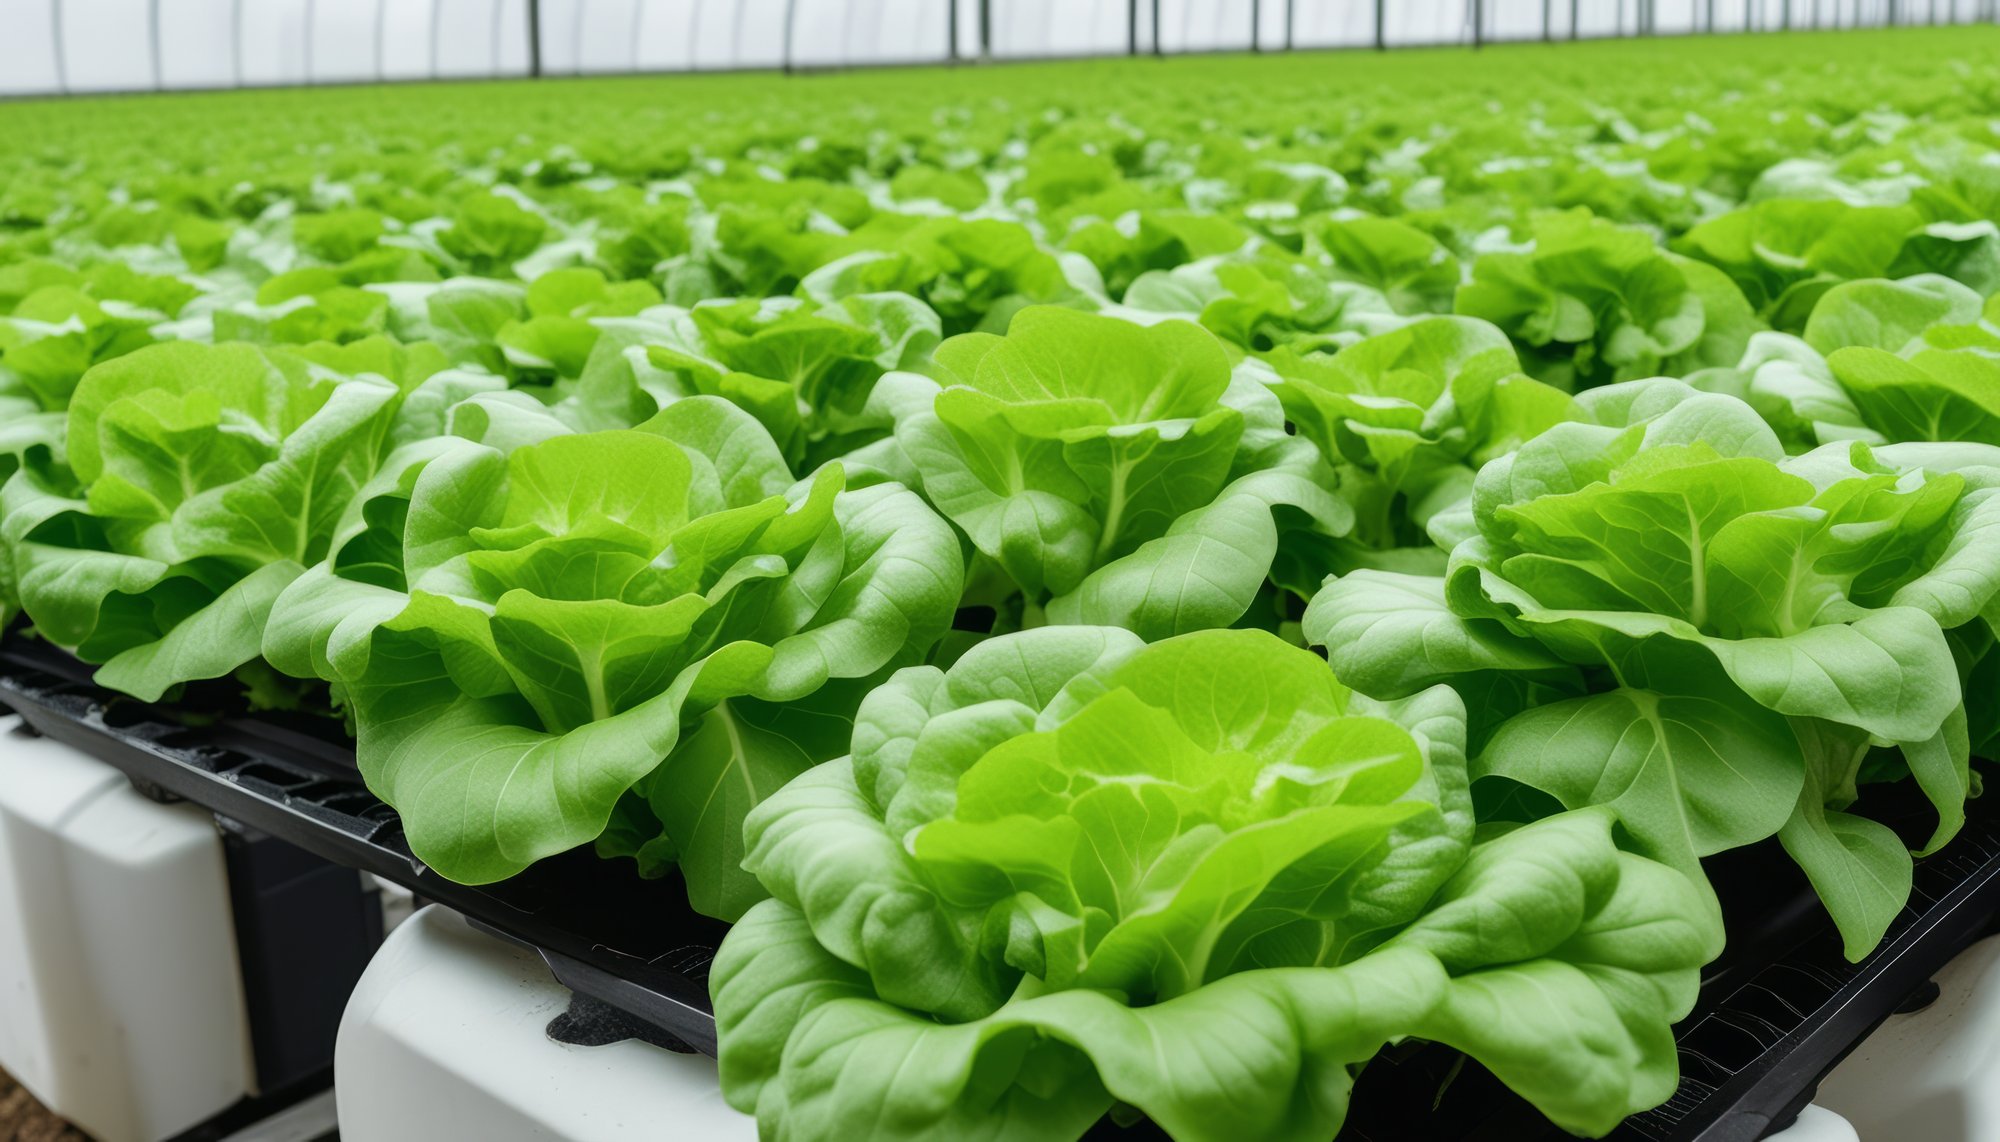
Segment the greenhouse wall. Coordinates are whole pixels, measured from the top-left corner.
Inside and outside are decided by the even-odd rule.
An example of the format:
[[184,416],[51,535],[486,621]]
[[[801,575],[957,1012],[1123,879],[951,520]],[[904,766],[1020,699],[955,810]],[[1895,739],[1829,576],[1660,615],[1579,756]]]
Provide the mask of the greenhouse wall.
[[994,58],[1261,50],[1392,47],[1502,41],[1992,21],[2000,11],[1995,0],[1137,0],[0,0],[0,96],[518,76],[794,67],[814,69]]

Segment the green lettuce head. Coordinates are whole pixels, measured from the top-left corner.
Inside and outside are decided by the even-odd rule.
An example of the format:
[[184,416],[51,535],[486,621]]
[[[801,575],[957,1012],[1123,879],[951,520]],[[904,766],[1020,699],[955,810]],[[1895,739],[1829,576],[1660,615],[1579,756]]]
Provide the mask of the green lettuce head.
[[280,670],[332,680],[352,711],[363,777],[400,814],[413,851],[444,876],[473,884],[505,878],[539,859],[594,840],[607,855],[633,855],[653,873],[677,859],[696,908],[732,919],[762,893],[739,868],[742,814],[792,776],[845,749],[845,728],[870,675],[918,659],[948,626],[963,582],[957,537],[912,493],[891,483],[849,492],[837,464],[795,484],[774,442],[749,415],[714,397],[678,401],[640,429],[557,435],[507,448],[461,441],[411,466],[408,487],[384,487],[372,502],[401,519],[399,548],[321,564],[291,586],[274,611],[266,652]]
[[279,592],[324,556],[349,502],[400,436],[424,434],[439,392],[413,354],[375,341],[340,350],[326,345],[302,354],[236,345],[169,343],[144,348],[93,367],[76,386],[66,416],[68,473],[37,465],[21,469],[0,494],[0,537],[11,554],[24,606],[44,637],[101,666],[98,682],[151,701],[181,682],[224,676],[259,658],[264,623]]
[[436,239],[441,250],[470,273],[494,276],[508,275],[519,261],[534,253],[545,239],[550,224],[539,212],[523,205],[518,193],[476,192],[461,200],[454,212],[449,226],[437,232]]
[[1332,274],[1339,280],[1361,283],[1380,292],[1398,314],[1450,313],[1457,287],[1461,284],[1461,263],[1435,237],[1398,219],[1365,215],[1338,217],[1328,215],[1313,220],[1306,228],[1308,251],[1322,253],[1332,265]]
[[1966,712],[1948,632],[1980,623],[2000,583],[2000,450],[1987,449],[1985,465],[1964,464],[1961,445],[1832,445],[1792,458],[1748,404],[1661,379],[1595,390],[1579,402],[1598,424],[1561,424],[1481,469],[1469,508],[1432,531],[1462,533],[1443,580],[1361,571],[1334,581],[1314,600],[1304,624],[1348,684],[1385,698],[1447,680],[1505,719],[1479,745],[1472,772],[1531,785],[1570,807],[1610,804],[1648,854],[1694,872],[1696,858],[1777,834],[1820,891],[1857,957],[1874,946],[1910,889],[1910,856],[1887,827],[1846,812],[1870,747],[1893,748],[1940,815],[1928,852],[1957,832],[1969,786]]
[[213,340],[271,345],[305,345],[319,342],[350,343],[386,332],[390,304],[382,294],[346,284],[334,271],[319,266],[292,271],[270,278],[260,285],[253,300],[213,311],[208,318]]
[[1796,333],[1803,330],[1827,293],[1847,281],[1933,274],[1962,282],[1984,294],[2000,287],[2000,235],[1988,221],[1972,224],[1927,220],[1915,205],[1857,205],[1831,199],[1776,198],[1750,204],[1694,227],[1673,243],[1677,250],[1725,271],[1773,328]]
[[0,315],[0,399],[12,398],[32,403],[39,412],[63,412],[80,380],[91,366],[117,357],[154,342],[153,327],[176,314],[185,297],[152,298],[149,291],[124,291],[169,308],[159,309],[72,285],[49,285],[24,296],[8,315]]
[[674,393],[719,395],[751,413],[776,439],[795,470],[804,474],[856,447],[888,436],[890,426],[864,416],[864,407],[875,382],[888,370],[921,368],[940,341],[940,318],[919,300],[901,293],[854,294],[824,306],[798,298],[717,300],[662,314],[658,330],[646,333],[645,362],[665,376],[657,387]]
[[[11,299],[12,313],[0,317],[0,485],[25,465],[45,469],[34,477],[46,486],[68,486],[71,480],[63,468],[66,410],[76,384],[91,365],[151,343],[150,323],[165,316],[113,305],[111,312],[79,289],[81,274],[51,264],[13,267],[26,295]],[[0,629],[8,625],[19,611],[20,603],[12,557],[4,528],[0,528]]]
[[1580,209],[1536,216],[1527,249],[1496,251],[1479,256],[1456,298],[1456,313],[1492,321],[1517,342],[1531,375],[1575,392],[1596,385],[1737,363],[1751,334],[1763,327],[1735,284],[1714,267],[1662,251],[1647,232],[1615,226]]
[[[1003,332],[1016,312],[1030,305],[1065,302],[1085,295],[1078,282],[1103,292],[1096,270],[1082,255],[1051,253],[1024,225],[995,218],[928,217],[885,213],[848,233],[769,236],[769,227],[740,235],[741,245],[730,250],[725,266],[741,257],[755,261],[767,258],[785,263],[798,278],[797,293],[826,305],[860,294],[903,293],[920,299],[938,316],[947,335],[976,330]],[[735,214],[725,212],[717,235],[727,240]],[[731,273],[748,284],[755,276]]]
[[1308,265],[1262,252],[1251,256],[1213,257],[1141,275],[1123,294],[1122,303],[1104,311],[1146,324],[1173,318],[1199,323],[1239,351],[1265,351],[1279,346],[1298,352],[1330,350],[1404,322],[1385,295],[1370,286],[1346,280],[1330,280]]
[[1671,869],[1619,850],[1608,811],[1571,812],[1475,843],[1462,765],[1463,706],[1447,687],[1385,705],[1349,694],[1317,657],[1260,631],[1203,631],[1149,645],[1117,628],[1056,627],[1004,636],[975,647],[946,672],[925,666],[899,672],[865,701],[855,721],[852,755],[804,774],[750,815],[746,864],[772,893],[728,934],[712,973],[725,1095],[774,1138],[1076,1138],[1115,1106],[1135,1108],[1181,1140],[1323,1140],[1339,1130],[1356,1068],[1392,1039],[1415,1035],[1463,1048],[1568,1129],[1597,1134],[1669,1095],[1678,1077],[1670,1024],[1692,1005],[1699,965],[1720,946],[1694,885]]
[[855,459],[909,482],[967,535],[977,552],[968,604],[993,606],[1030,626],[1042,621],[1121,625],[1150,638],[1231,624],[1242,618],[1275,574],[1289,580],[1287,554],[1345,532],[1353,522],[1350,507],[1333,492],[1334,475],[1308,444],[1286,434],[1279,400],[1249,370],[1233,370],[1214,336],[1187,322],[1144,326],[1059,308],[1034,308],[1018,315],[1006,337],[972,334],[950,339],[935,354],[941,381],[911,373],[891,373],[878,384],[871,406],[896,427],[893,439]]
[[1136,210],[1112,220],[1100,216],[1079,221],[1063,239],[1064,248],[1085,255],[1103,277],[1107,291],[1114,295],[1124,295],[1135,280],[1193,262],[1238,251],[1251,241],[1250,234],[1227,218],[1184,210]]
[[1802,336],[1771,332],[1754,335],[1742,360],[1733,367],[1704,370],[1688,378],[1695,387],[1739,397],[1758,409],[1790,452],[1803,452],[1822,444],[1853,440],[1865,443],[1948,442],[2000,445],[2000,331],[1993,322],[2000,310],[1968,287],[1936,274],[1925,274],[1894,281],[1874,279],[1835,284],[1819,297]]
[[557,383],[580,376],[600,335],[600,319],[629,317],[661,302],[659,291],[645,281],[610,281],[596,268],[577,267],[553,270],[534,279],[524,297],[527,317],[501,326],[493,337],[514,376],[539,379],[552,377]]
[[1570,395],[1526,376],[1506,335],[1487,322],[1461,317],[1425,318],[1350,345],[1330,358],[1274,352],[1267,358],[1281,379],[1275,388],[1289,421],[1339,469],[1341,494],[1356,508],[1354,533],[1335,544],[1334,570],[1364,565],[1442,571],[1443,552],[1430,544],[1424,530],[1432,516],[1464,503],[1478,466],[1515,448],[1552,425],[1582,415]]
[[[1826,355],[1826,368],[1854,408],[1854,418],[1869,431],[1853,436],[1886,442],[1958,442],[2000,447],[2000,331],[1994,326],[2000,307],[1989,301],[1981,308],[1976,294],[1943,278],[1929,276],[1897,282],[1857,282],[1829,291],[1808,330],[1808,340]],[[1931,321],[1919,327],[1916,322],[1926,315]]]

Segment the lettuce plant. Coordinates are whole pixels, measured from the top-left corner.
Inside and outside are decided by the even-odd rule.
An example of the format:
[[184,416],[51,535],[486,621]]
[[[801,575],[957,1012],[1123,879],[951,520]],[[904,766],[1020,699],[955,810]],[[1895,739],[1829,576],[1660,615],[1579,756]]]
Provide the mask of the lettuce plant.
[[1316,219],[1306,229],[1306,251],[1323,255],[1336,279],[1359,283],[1379,291],[1398,314],[1450,313],[1461,278],[1461,261],[1431,235],[1399,219],[1357,215]]
[[805,472],[888,433],[889,425],[864,417],[864,406],[876,380],[886,371],[921,367],[940,340],[940,318],[920,301],[903,293],[856,294],[824,306],[798,298],[718,300],[662,315],[658,332],[646,331],[645,357],[652,368],[673,374],[663,389],[722,396],[750,412],[770,431],[797,472]]
[[1265,351],[1279,346],[1299,352],[1329,350],[1405,322],[1385,296],[1371,287],[1344,280],[1330,280],[1307,265],[1267,255],[1251,257],[1218,257],[1142,274],[1124,293],[1122,303],[1105,311],[1144,323],[1174,318],[1197,322],[1242,351]]
[[748,866],[772,893],[728,934],[712,972],[725,1095],[774,1138],[1075,1138],[1117,1106],[1148,1116],[1179,1140],[1327,1139],[1341,1126],[1355,1069],[1389,1041],[1412,1034],[1464,1049],[1569,1130],[1595,1134],[1668,1095],[1678,1078],[1670,1024],[1692,1005],[1699,966],[1720,944],[1691,882],[1665,866],[1619,850],[1606,810],[1571,812],[1473,843],[1462,765],[1463,707],[1446,687],[1383,705],[1348,693],[1316,656],[1257,631],[1205,631],[1147,645],[1125,630],[1065,626],[1003,636],[976,647],[949,669],[905,669],[870,695],[855,720],[852,755],[805,773],[750,814]]
[[[938,342],[938,317],[915,298],[895,293],[857,295],[824,305],[798,298],[712,299],[689,308],[653,304],[634,314],[560,318],[561,327],[549,327],[565,360],[550,385],[515,383],[516,390],[533,396],[560,425],[581,430],[633,427],[675,401],[698,395],[722,397],[753,415],[776,440],[794,472],[804,474],[890,433],[888,421],[865,407],[875,382],[889,369],[923,367]],[[519,337],[543,318],[500,328],[497,338],[513,362],[520,363]],[[552,272],[536,284],[558,275],[596,275],[594,270]]]
[[1979,293],[1949,278],[1935,274],[1919,274],[1895,280],[1871,279],[1842,283],[1827,290],[1815,306],[1801,336],[1812,349],[1826,356],[1845,348],[1871,348],[1907,356],[1928,348],[1997,347],[1990,323],[1992,307]]
[[383,295],[343,283],[330,269],[308,268],[273,277],[260,286],[253,301],[214,311],[208,319],[214,340],[273,345],[301,345],[319,342],[349,343],[385,332],[389,305]]
[[152,327],[172,316],[170,312],[138,305],[115,296],[101,297],[72,285],[42,287],[20,300],[11,313],[0,317],[0,390],[33,400],[41,412],[63,412],[78,382],[91,366],[153,343]]
[[2000,588],[2000,449],[1983,465],[1940,470],[1936,445],[1832,445],[1789,459],[1771,429],[1743,402],[1662,379],[1595,390],[1579,401],[1596,424],[1562,423],[1481,469],[1469,506],[1454,520],[1433,521],[1433,533],[1459,536],[1443,580],[1361,571],[1332,582],[1314,601],[1304,624],[1348,684],[1385,698],[1447,680],[1476,693],[1498,727],[1483,729],[1473,772],[1533,786],[1568,806],[1611,805],[1648,854],[1693,872],[1696,858],[1776,834],[1816,885],[1856,957],[1873,947],[1909,892],[1910,856],[1888,828],[1846,811],[1872,746],[1893,748],[1939,813],[1927,853],[1957,832],[1969,786],[1965,708],[1947,632],[1976,622]]
[[301,250],[326,263],[335,264],[350,262],[376,248],[386,230],[384,217],[376,211],[361,206],[296,215],[292,221],[292,234]]
[[[62,467],[64,430],[69,399],[82,375],[94,364],[151,343],[151,321],[166,316],[115,304],[110,311],[82,289],[83,275],[52,264],[14,267],[21,296],[9,299],[11,313],[0,317],[0,485],[26,464],[53,469],[36,477],[54,486],[67,486],[71,479]],[[0,628],[8,625],[19,611],[20,602],[6,529],[0,527]]]
[[483,278],[463,277],[436,281],[380,283],[367,288],[388,298],[384,331],[402,342],[430,341],[445,353],[453,365],[476,367],[498,376],[508,376],[512,368],[499,341],[501,332],[529,317],[523,288],[516,283]]
[[1443,552],[1430,543],[1423,530],[1432,516],[1459,505],[1470,494],[1475,470],[1558,422],[1580,417],[1575,401],[1568,394],[1523,375],[1510,340],[1493,325],[1471,318],[1433,316],[1360,341],[1329,358],[1285,352],[1266,356],[1280,378],[1275,390],[1298,434],[1312,441],[1339,470],[1341,494],[1357,509],[1355,530],[1337,544],[1333,571],[1368,565],[1443,571]]
[[1109,293],[1122,296],[1137,278],[1205,259],[1235,253],[1251,241],[1249,233],[1225,217],[1184,210],[1136,210],[1112,220],[1095,218],[1075,226],[1063,239],[1063,248],[1085,255],[1098,270]]
[[45,469],[23,468],[0,494],[0,529],[11,552],[24,606],[44,636],[101,666],[100,682],[152,701],[177,683],[229,674],[258,658],[264,622],[279,591],[325,555],[328,537],[353,492],[371,476],[392,433],[405,392],[377,374],[346,375],[299,356],[238,345],[170,343],[148,347],[93,367],[78,384],[66,414],[66,450],[73,481]]
[[1737,396],[1757,408],[1790,451],[1805,451],[1820,444],[1852,440],[1874,445],[1905,442],[2000,443],[2000,369],[1992,359],[2000,338],[1983,314],[1982,299],[1971,289],[1942,276],[1927,273],[1900,280],[1862,280],[1835,285],[1822,294],[1801,337],[1772,332],[1754,335],[1742,361],[1732,368],[1706,370],[1688,378],[1696,387]]
[[2000,234],[1990,223],[1969,225],[1947,221],[1928,221],[1914,205],[1857,205],[1835,200],[1782,198],[1758,202],[1696,226],[1674,243],[1677,250],[1723,269],[1774,328],[1795,333],[1804,329],[1824,294],[1845,281],[1940,273],[1985,293],[2000,287]]
[[714,397],[677,401],[639,429],[558,435],[508,448],[466,442],[411,465],[406,502],[390,487],[373,500],[402,514],[399,550],[321,564],[289,587],[273,615],[267,653],[281,669],[331,680],[352,712],[360,766],[372,789],[399,810],[413,851],[442,874],[470,884],[505,878],[543,857],[602,838],[606,853],[631,855],[656,872],[677,859],[696,908],[731,919],[762,893],[738,868],[743,813],[798,772],[844,749],[844,728],[868,676],[919,657],[948,625],[963,576],[956,537],[913,493],[891,484],[848,492],[837,464],[796,485],[775,443],[749,415]]
[[[22,478],[38,480],[48,487],[67,487],[72,479],[63,466],[63,430],[66,413],[45,411],[33,396],[0,383],[0,511],[4,511],[4,487],[22,467],[46,468],[50,471]],[[0,519],[0,630],[6,629],[20,612],[20,598],[16,578],[11,533]]]
[[1536,216],[1528,248],[1481,254],[1456,298],[1456,312],[1494,322],[1518,343],[1532,375],[1570,389],[1738,362],[1748,337],[1761,326],[1737,287],[1715,268],[1661,251],[1644,232],[1620,228],[1581,209]]
[[528,287],[525,297],[526,318],[509,322],[498,329],[493,338],[517,376],[575,378],[581,374],[601,331],[593,319],[612,317],[629,317],[661,302],[660,292],[646,281],[611,282],[597,269],[579,267],[554,270],[537,277]]
[[[947,335],[976,330],[1003,332],[1014,313],[1030,305],[1068,301],[1080,295],[1078,278],[1103,293],[1096,269],[1080,254],[1059,255],[1043,247],[1024,225],[997,219],[883,214],[847,233],[804,232],[772,224],[732,234],[730,224],[738,215],[724,214],[717,234],[732,248],[716,255],[732,277],[749,284],[761,277],[796,281],[798,294],[826,304],[857,294],[902,292],[920,299],[939,315]],[[775,262],[779,268],[760,273],[739,268],[740,260]]]
[[1852,348],[1836,351],[1827,361],[1828,370],[1855,408],[1855,416],[1875,437],[1892,442],[1964,442],[2000,446],[2000,363],[1987,353],[1971,350],[1924,349],[1905,359],[1878,349]]
[[[1962,65],[1972,29],[1892,53],[1854,36],[1534,54],[1387,57],[1358,69],[1275,55],[1015,70],[879,70],[799,84],[692,78],[670,103],[639,83],[324,89],[117,108],[0,100],[0,609],[6,631],[102,659],[101,681],[201,713],[286,701],[346,719],[366,774],[440,873],[480,882],[589,843],[599,877],[678,877],[700,911],[741,921],[715,972],[729,1094],[775,1137],[1059,1138],[1146,1116],[1179,1138],[1333,1138],[1353,1075],[1382,1043],[1422,1036],[1464,1049],[1571,1131],[1598,1132],[1672,1087],[1670,1023],[1720,937],[1704,857],[1741,845],[1808,870],[1858,955],[1905,896],[1912,857],[1952,835],[1981,758],[2000,759],[2000,520],[2000,179],[1992,84]],[[1383,1134],[1448,1133],[1464,1083]],[[1873,807],[1927,795],[1938,814],[1890,836]],[[1279,646],[1310,632],[1332,664]]]
[[1828,292],[1807,328],[1807,342],[1826,355],[1827,369],[1855,407],[1855,418],[1873,434],[1859,438],[1889,442],[1961,442],[2000,446],[2000,329],[1995,323],[2000,307],[1949,279],[1929,274],[1896,281],[1853,282]]
[[1148,327],[1063,309],[1036,307],[1018,315],[1006,337],[975,333],[951,339],[937,349],[934,368],[944,380],[904,372],[885,375],[870,403],[895,427],[893,439],[856,458],[910,483],[968,536],[977,553],[966,605],[991,606],[1020,622],[1111,623],[1154,637],[1236,623],[1267,583],[1284,549],[1343,534],[1352,524],[1352,509],[1332,491],[1333,476],[1310,446],[1286,434],[1278,401],[1260,380],[1231,368],[1221,346],[1210,333],[1182,321]]
[[514,265],[536,251],[545,239],[549,227],[546,219],[511,196],[498,193],[469,195],[459,203],[448,226],[438,231],[435,237],[441,249],[471,273],[502,277],[512,272]]

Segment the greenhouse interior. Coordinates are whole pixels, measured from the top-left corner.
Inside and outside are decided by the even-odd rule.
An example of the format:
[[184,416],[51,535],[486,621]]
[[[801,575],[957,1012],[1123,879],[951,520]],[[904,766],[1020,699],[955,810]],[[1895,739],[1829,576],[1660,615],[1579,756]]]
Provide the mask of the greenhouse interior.
[[2000,1142],[2000,724],[2000,2],[1925,0],[0,0],[0,1142],[1756,1142]]

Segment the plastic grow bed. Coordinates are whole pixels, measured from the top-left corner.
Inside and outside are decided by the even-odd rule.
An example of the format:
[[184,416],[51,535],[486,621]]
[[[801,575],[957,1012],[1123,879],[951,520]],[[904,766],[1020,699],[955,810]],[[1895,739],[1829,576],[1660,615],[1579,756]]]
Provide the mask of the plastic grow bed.
[[[536,951],[577,999],[550,1034],[582,1043],[636,1036],[669,1048],[714,1054],[716,1035],[705,978],[725,925],[689,909],[679,880],[612,875],[586,847],[549,859],[502,883],[471,887],[444,880],[411,855],[394,811],[364,789],[349,746],[325,726],[253,715],[196,722],[93,686],[86,666],[47,645],[16,637],[0,640],[0,704],[17,710],[37,731],[84,750],[123,771],[138,785],[177,796],[341,865],[362,869],[467,915],[477,926]],[[1925,1003],[1929,977],[1993,926],[2000,913],[2000,807],[1989,797],[1969,802],[1967,824],[1951,845],[1917,863],[1912,899],[1877,951],[1856,965],[1843,959],[1838,935],[1802,877],[1772,841],[1709,861],[1728,919],[1730,947],[1706,973],[1697,1007],[1676,1029],[1682,1077],[1678,1092],[1661,1107],[1629,1118],[1612,1136],[1622,1142],[1750,1142],[1788,1126],[1831,1068],[1890,1014]],[[1408,1042],[1389,1049],[1362,1069],[1341,1141],[1531,1142],[1568,1138],[1476,1064],[1438,1045]],[[1907,782],[1873,790],[1862,808],[1913,838],[1924,834],[1931,812]],[[1122,1128],[1106,1120],[1091,1138],[1137,1140],[1165,1137],[1149,1123]]]

